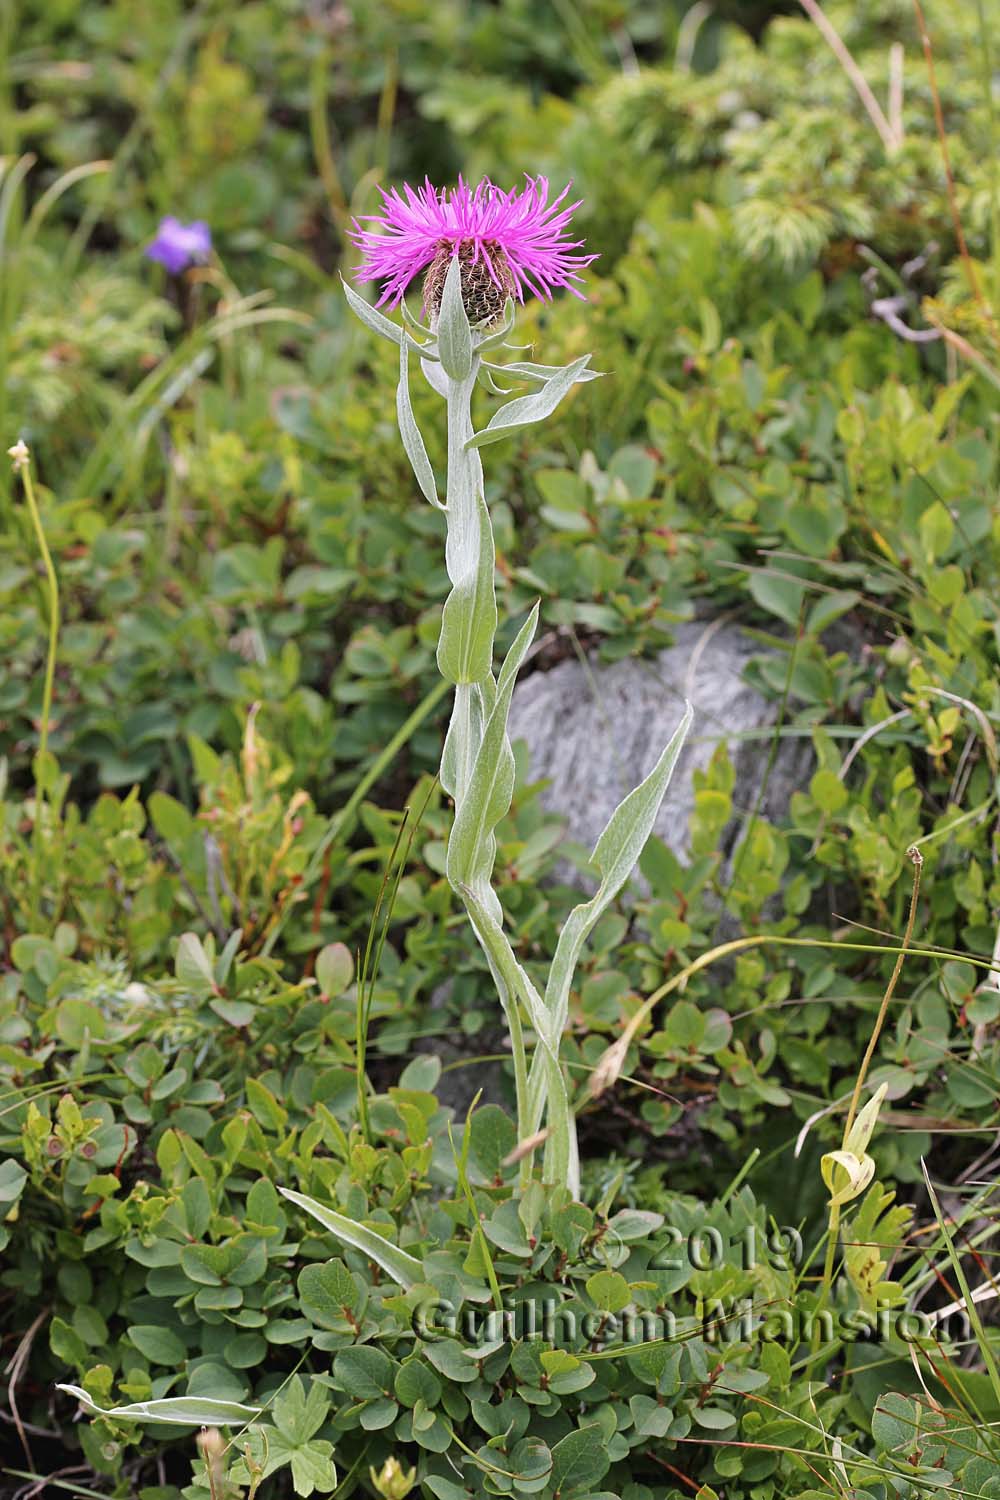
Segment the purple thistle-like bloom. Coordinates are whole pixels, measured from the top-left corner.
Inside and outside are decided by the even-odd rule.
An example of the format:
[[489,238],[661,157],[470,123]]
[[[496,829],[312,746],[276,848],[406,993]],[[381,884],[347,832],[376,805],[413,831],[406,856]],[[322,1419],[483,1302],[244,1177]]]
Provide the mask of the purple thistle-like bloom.
[[[525,290],[546,301],[556,289],[565,288],[584,301],[575,284],[581,281],[580,273],[597,255],[578,253],[584,241],[568,239],[569,220],[579,201],[562,207],[569,185],[550,203],[548,182],[544,177],[526,178],[526,187],[505,192],[484,178],[473,190],[461,178],[454,190],[436,189],[428,180],[417,190],[404,183],[403,192],[382,189],[383,213],[363,217],[380,228],[366,230],[356,219],[351,237],[364,256],[356,271],[361,280],[385,282],[378,304],[398,305],[411,281],[429,267],[424,302],[434,308],[449,261],[458,255],[463,265],[463,292],[470,280],[479,282],[477,299],[489,317],[497,312],[508,294],[523,302]],[[489,295],[490,284],[497,290],[494,298]]]
[[206,260],[211,252],[212,245],[211,234],[208,225],[202,221],[194,221],[186,225],[173,216],[168,215],[161,219],[156,236],[144,250],[146,257],[162,264],[172,274],[179,274],[192,264]]

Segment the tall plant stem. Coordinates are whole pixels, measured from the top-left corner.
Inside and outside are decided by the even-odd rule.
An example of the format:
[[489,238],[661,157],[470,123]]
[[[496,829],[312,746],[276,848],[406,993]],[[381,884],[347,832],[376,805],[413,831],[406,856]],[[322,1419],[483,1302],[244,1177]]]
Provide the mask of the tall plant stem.
[[31,474],[29,457],[24,449],[24,457],[15,457],[15,468],[20,474],[26,501],[46,577],[48,600],[48,643],[39,734],[39,745],[35,765],[35,800],[33,834],[33,864],[31,886],[31,914],[33,927],[37,925],[40,901],[42,827],[43,823],[42,810],[47,779],[47,759],[60,619],[60,606],[58,581],[42,523]]
[[[447,526],[446,558],[449,577],[455,587],[477,569],[481,546],[483,472],[478,450],[466,446],[474,431],[470,404],[480,362],[475,356],[468,377],[461,380],[448,377],[446,386],[448,455],[446,502]],[[492,897],[488,876],[471,890],[460,884],[456,887],[488,962],[506,1019],[513,1059],[518,1130],[521,1140],[528,1133],[529,1105],[529,1073],[522,1021],[519,985],[523,978],[499,922],[499,904],[490,912]],[[468,795],[483,728],[495,691],[490,671],[478,682],[458,681],[441,771],[442,783],[453,796],[457,816]],[[522,1179],[530,1168],[530,1163],[522,1167]]]
[[[0,157],[0,433],[6,431],[8,419],[8,367],[14,323],[17,311],[15,296],[17,281],[17,245],[23,219],[23,182],[35,160],[34,155],[26,154],[6,162]],[[0,509],[6,517],[11,505],[11,492],[5,471],[0,477]],[[5,38],[5,30],[0,22],[0,41]],[[0,53],[0,64],[4,63],[5,43]],[[13,111],[3,109],[4,117],[12,117]],[[15,460],[15,473],[20,465]],[[5,104],[0,97],[0,107]],[[4,70],[0,66],[0,78]]]
[[[507,1024],[514,1066],[519,1144],[516,1155],[522,1186],[531,1181],[531,1153],[545,1139],[545,1179],[579,1195],[580,1175],[575,1122],[560,1054],[575,963],[599,915],[621,888],[649,832],[690,720],[690,711],[648,778],[617,808],[594,853],[603,879],[593,900],[575,908],[561,934],[544,996],[518,959],[504,927],[504,912],[493,883],[497,851],[496,829],[511,808],[517,771],[507,722],[518,673],[538,628],[539,602],[530,610],[494,677],[497,624],[495,541],[485,495],[480,448],[546,415],[575,382],[592,377],[588,355],[553,373],[545,367],[511,365],[512,373],[540,374],[548,390],[501,406],[481,432],[473,430],[472,401],[484,353],[505,343],[514,323],[514,300],[507,295],[502,312],[470,322],[462,260],[457,252],[436,265],[424,299],[430,310],[429,328],[403,310],[406,328],[395,327],[344,283],[348,301],[362,322],[398,347],[400,369],[395,401],[400,434],[421,493],[447,520],[445,559],[451,589],[442,611],[436,662],[445,684],[454,687],[452,711],[441,757],[439,781],[455,809],[446,855],[447,880],[463,905],[486,959]],[[447,478],[444,504],[409,397],[409,354],[417,350],[425,377],[447,409]],[[524,1034],[525,1018],[539,1043],[529,1069]],[[496,393],[503,393],[490,378],[486,383]],[[409,328],[429,340],[420,343]]]
[[[847,1143],[856,1118],[864,1083],[882,1031],[888,1011],[912,938],[919,896],[923,863],[923,857],[918,848],[911,846],[906,852],[913,865],[913,880],[906,926],[890,979],[884,994],[854,1086],[849,1105],[842,1138],[842,1149],[847,1149]],[[840,1203],[830,1203],[825,1258],[819,1297],[814,1315],[813,1332],[813,1350],[819,1349],[821,1317],[830,1297],[836,1251],[839,1238],[841,1207]],[[806,1376],[811,1372],[811,1364]]]
[[[507,956],[487,927],[479,922],[467,899],[462,895],[477,938],[489,962],[509,1032],[514,1072],[518,1140],[523,1141],[531,1133],[532,1127],[529,1121],[529,1073],[522,1021],[517,994],[503,973]],[[521,1174],[522,1186],[527,1186],[531,1172],[531,1154],[521,1160]]]
[[844,1140],[848,1137],[855,1120],[866,1077],[882,1031],[890,1003],[896,988],[906,956],[911,944],[919,896],[923,864],[923,857],[918,847],[912,846],[906,852],[913,865],[913,879],[906,927],[889,982],[882,1000],[854,1087],[844,1128]]

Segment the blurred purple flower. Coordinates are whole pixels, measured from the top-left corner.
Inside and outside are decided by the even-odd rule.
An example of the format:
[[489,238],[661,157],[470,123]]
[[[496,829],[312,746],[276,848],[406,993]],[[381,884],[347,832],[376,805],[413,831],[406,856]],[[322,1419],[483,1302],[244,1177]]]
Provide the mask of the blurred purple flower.
[[211,235],[208,225],[201,220],[185,224],[169,214],[161,219],[156,236],[144,250],[146,257],[160,263],[172,274],[179,274],[190,265],[207,259],[212,249]]

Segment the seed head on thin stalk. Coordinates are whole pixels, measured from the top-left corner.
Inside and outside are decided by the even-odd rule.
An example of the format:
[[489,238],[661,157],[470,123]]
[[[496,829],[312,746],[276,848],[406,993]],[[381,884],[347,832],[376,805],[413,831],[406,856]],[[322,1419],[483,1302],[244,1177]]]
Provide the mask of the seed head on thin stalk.
[[14,470],[20,477],[32,525],[46,577],[49,616],[48,625],[48,644],[39,735],[39,747],[36,763],[34,821],[33,834],[33,865],[30,893],[32,926],[38,925],[41,884],[42,807],[47,773],[48,740],[51,717],[60,614],[58,582],[44,530],[32,480],[29,448],[22,438],[7,450]]

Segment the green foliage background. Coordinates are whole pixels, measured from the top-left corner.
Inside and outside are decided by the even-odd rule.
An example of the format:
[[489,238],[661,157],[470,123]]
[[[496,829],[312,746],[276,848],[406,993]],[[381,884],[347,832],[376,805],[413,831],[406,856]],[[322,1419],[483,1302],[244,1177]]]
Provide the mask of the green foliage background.
[[[697,1318],[705,1299],[814,1297],[816,1270],[771,1253],[759,1263],[650,1271],[667,1230],[716,1228],[728,1245],[793,1225],[810,1252],[825,1227],[819,1154],[832,1145],[892,962],[859,946],[898,941],[909,904],[909,845],[925,856],[916,943],[941,957],[909,960],[868,1081],[890,1085],[875,1152],[882,1192],[857,1211],[906,1295],[947,1301],[959,1288],[919,1163],[946,1185],[961,1247],[992,1232],[989,1146],[998,1120],[1000,990],[987,975],[998,926],[997,761],[1000,528],[997,507],[997,177],[995,0],[927,0],[954,204],[912,0],[824,7],[885,108],[902,47],[901,146],[889,155],[829,47],[795,5],[684,6],[632,0],[151,3],[0,0],[0,433],[29,442],[62,597],[48,813],[36,846],[33,766],[42,701],[47,609],[36,545],[17,481],[0,474],[0,1148],[0,1311],[11,1356],[3,1436],[10,1470],[46,1473],[79,1447],[92,1491],[155,1500],[208,1494],[191,1433],[74,1422],[55,1380],[76,1379],[99,1406],[183,1394],[275,1403],[264,1495],[341,1488],[373,1494],[367,1471],[397,1453],[438,1500],[490,1493],[660,1498],[712,1486],[732,1497],[923,1494],[953,1478],[970,1494],[997,1494],[990,1329],[971,1350],[948,1344],[930,1404],[901,1345],[842,1344],[812,1390],[802,1352],[750,1341],[718,1354]],[[816,769],[779,824],[762,820],[722,749],[698,784],[688,863],[652,839],[642,860],[647,886],[602,919],[574,994],[569,1055],[581,1109],[588,1207],[512,1203],[510,1121],[492,1105],[472,1117],[468,1198],[458,1185],[434,1061],[413,1052],[460,1027],[473,1053],[495,1049],[490,986],[443,879],[449,813],[433,783],[444,720],[433,659],[446,584],[440,518],[420,500],[395,434],[393,357],[350,319],[339,286],[350,214],[376,211],[378,182],[488,176],[509,185],[527,171],[576,185],[579,229],[599,255],[582,302],[525,307],[517,329],[553,365],[590,351],[609,380],[577,390],[545,433],[493,451],[487,475],[504,646],[537,597],[553,658],[589,648],[606,661],[666,645],[678,621],[727,610],[769,646],[750,675],[781,704],[781,731],[812,743]],[[474,1303],[490,1244],[505,1286],[567,1285],[584,1311],[674,1303],[693,1326],[677,1348],[590,1362],[585,1339],[560,1362],[526,1343],[470,1362],[410,1334],[411,1305],[278,1197],[280,1184],[315,1194],[424,1256],[429,1285]],[[549,878],[561,830],[523,779],[501,837],[497,883],[527,966],[549,953],[573,895]],[[363,951],[407,806],[425,811],[397,857],[401,873],[370,1004],[373,1140],[356,1130],[356,954]],[[645,996],[710,948],[724,930],[816,944],[754,947],[694,975],[642,1028],[613,1097],[587,1103],[587,1076]],[[170,281],[141,254],[164,213],[211,223],[216,255],[206,269]],[[949,339],[906,342],[871,307],[894,294],[910,326],[945,325]],[[414,391],[435,464],[444,458],[437,404]],[[232,1451],[228,1484],[251,1487],[253,1462]],[[719,839],[737,815],[736,859],[727,874]],[[890,1190],[917,1209],[912,1233],[890,1206]],[[455,1432],[480,1460],[453,1468]],[[725,1196],[754,1146],[760,1150],[744,1186]],[[866,1305],[846,1275],[838,1307]],[[428,1006],[448,978],[451,1010]]]

